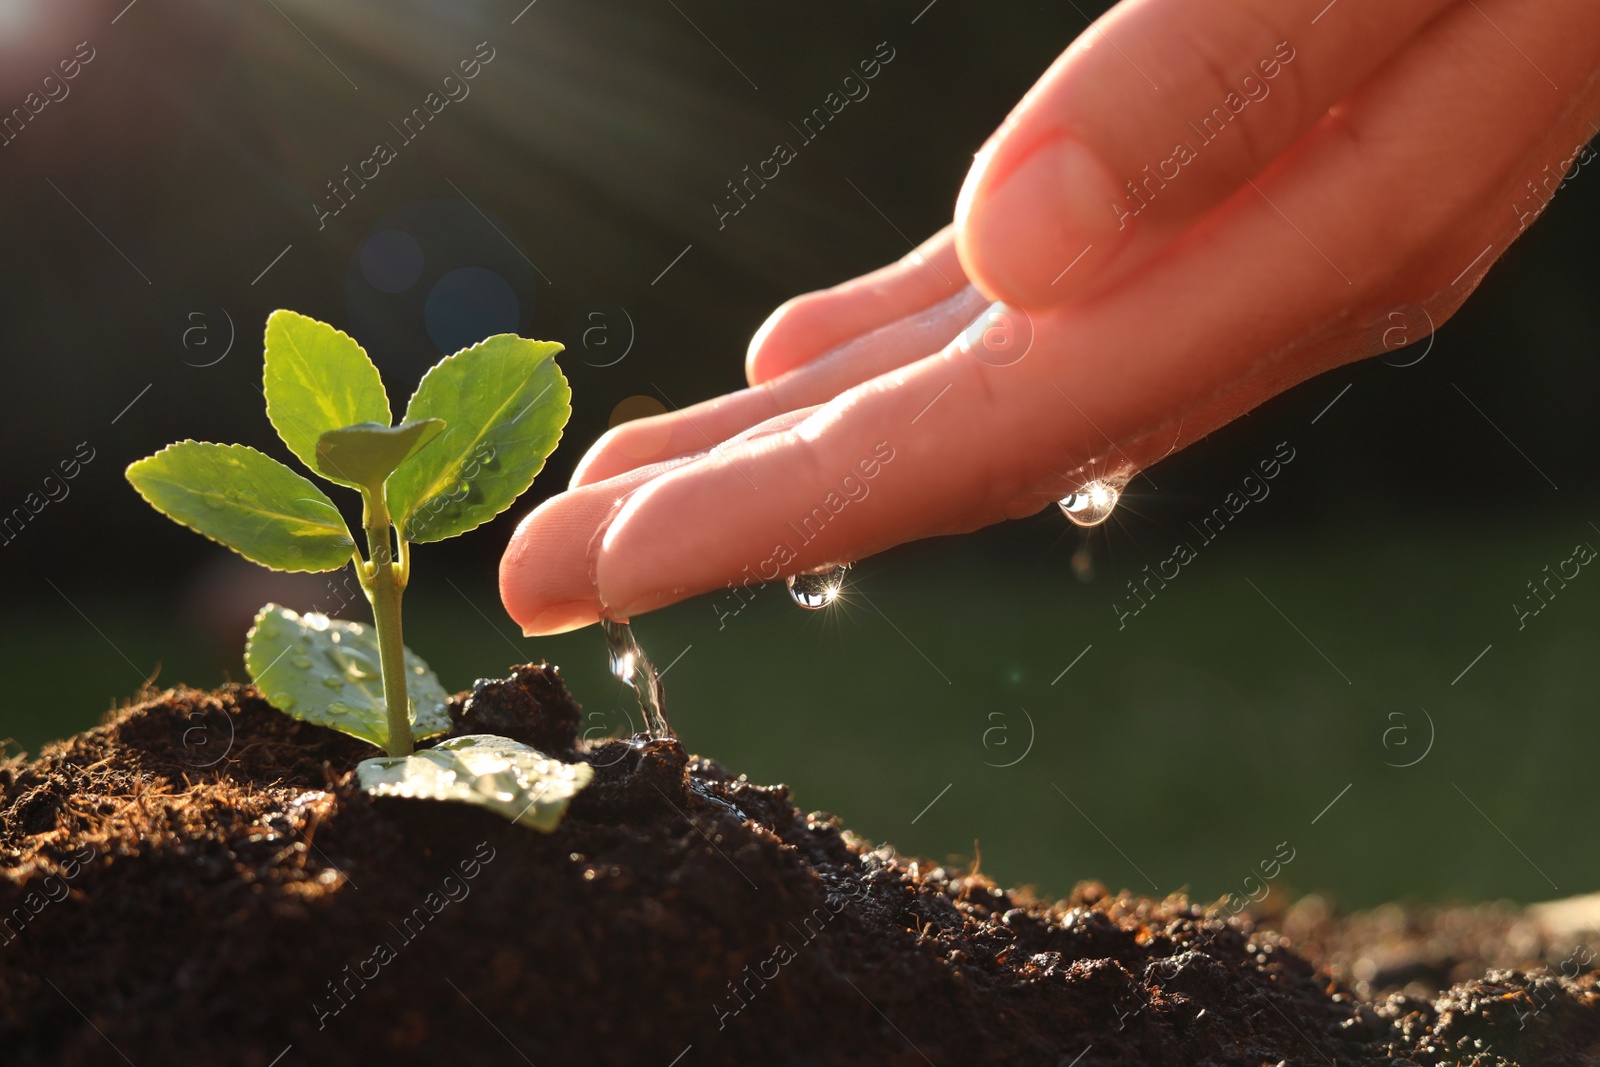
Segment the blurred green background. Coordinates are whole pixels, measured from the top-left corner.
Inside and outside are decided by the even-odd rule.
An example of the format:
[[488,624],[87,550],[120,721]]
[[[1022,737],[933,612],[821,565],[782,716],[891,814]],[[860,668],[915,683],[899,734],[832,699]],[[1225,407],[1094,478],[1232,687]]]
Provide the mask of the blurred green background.
[[[642,394],[681,406],[739,385],[747,337],[780,300],[891,261],[945,222],[973,150],[1099,6],[1021,4],[523,3],[48,4],[0,2],[0,102],[8,107],[83,40],[96,58],[1,154],[1,347],[10,379],[0,514],[17,506],[82,441],[95,451],[77,480],[0,547],[0,731],[27,749],[90,725],[150,677],[205,686],[242,675],[238,649],[250,612],[270,596],[302,608],[337,608],[355,583],[269,578],[143,507],[120,477],[124,464],[180,437],[248,442],[282,455],[261,412],[259,328],[268,310],[287,305],[351,329],[402,395],[442,349],[505,327],[566,342],[576,415],[529,504],[558,488],[620,400]],[[981,860],[985,873],[1059,894],[1084,877],[1141,891],[1235,892],[1286,841],[1295,854],[1276,884],[1362,906],[1386,899],[1548,898],[1600,888],[1600,857],[1581,828],[1594,823],[1600,581],[1587,566],[1520,630],[1513,606],[1582,542],[1600,546],[1594,234],[1600,221],[1600,178],[1582,172],[1434,341],[1309,382],[1137,479],[1111,522],[1084,533],[1053,512],[967,537],[909,546],[857,565],[842,604],[806,613],[771,586],[722,626],[712,597],[644,617],[636,629],[666,675],[669,714],[688,745],[908,853]],[[453,689],[530,657],[560,663],[596,731],[626,729],[631,696],[608,676],[597,632],[524,641],[497,606],[494,565],[522,506],[469,538],[418,550],[407,636]],[[712,203],[882,41],[896,51],[864,100],[852,105],[741,213],[720,228]],[[317,227],[325,188],[485,40],[495,58],[338,216]],[[1285,440],[1297,457],[1211,544],[1190,530]],[[398,230],[423,250],[422,276],[396,293],[374,284],[373,238]],[[1120,630],[1114,604],[1182,539],[1199,555]]]

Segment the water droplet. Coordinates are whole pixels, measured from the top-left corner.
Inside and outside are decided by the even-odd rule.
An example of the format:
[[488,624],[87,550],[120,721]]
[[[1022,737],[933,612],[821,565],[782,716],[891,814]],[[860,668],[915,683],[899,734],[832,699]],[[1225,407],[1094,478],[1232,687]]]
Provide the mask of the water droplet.
[[343,689],[346,683],[342,678],[332,675],[327,675],[322,680],[323,684],[332,689],[338,690]]
[[219,493],[209,491],[201,493],[201,498],[206,506],[214,510],[220,510],[227,507],[228,501]]
[[609,650],[609,663],[610,669],[614,676],[624,683],[631,685],[634,673],[635,659],[635,652],[625,644],[621,645],[614,643]]
[[1070,521],[1081,527],[1092,527],[1100,524],[1110,517],[1120,497],[1119,485],[1109,482],[1097,480],[1087,483],[1075,492],[1061,499],[1059,505]]
[[296,703],[295,699],[292,695],[285,693],[280,693],[272,695],[268,699],[270,704],[282,711],[287,712],[292,711]]
[[344,647],[330,653],[332,660],[349,679],[358,681],[379,676],[379,666],[366,654],[350,647]]
[[639,644],[628,623],[603,618],[600,625],[607,638],[610,669],[616,677],[634,689],[650,736],[654,738],[676,737],[664,713],[663,702],[663,690],[658,673]]
[[1071,557],[1071,569],[1076,578],[1081,582],[1087,583],[1093,581],[1095,576],[1095,570],[1090,541],[1087,537]]
[[291,661],[296,668],[303,669],[308,669],[312,666],[312,662],[308,657],[302,656],[295,656]]
[[810,610],[818,610],[832,603],[839,597],[849,564],[831,565],[787,578],[786,583],[789,593],[795,603]]

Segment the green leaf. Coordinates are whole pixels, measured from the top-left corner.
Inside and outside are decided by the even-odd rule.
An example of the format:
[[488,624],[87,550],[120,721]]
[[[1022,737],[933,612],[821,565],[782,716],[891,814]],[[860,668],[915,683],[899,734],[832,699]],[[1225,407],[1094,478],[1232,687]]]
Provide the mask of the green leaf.
[[[245,659],[249,674],[269,703],[290,716],[346,733],[386,749],[388,730],[376,629],[367,624],[333,619],[318,613],[302,615],[273,603],[260,610],[248,636]],[[449,697],[429,667],[409,649],[405,650],[405,668],[413,736],[421,738],[448,732],[450,724],[446,708]]]
[[375,796],[393,796],[461,802],[485,807],[516,823],[547,833],[557,828],[572,798],[592,780],[593,767],[586,763],[567,764],[551,758],[531,747],[497,735],[475,734],[458,737],[404,757],[382,757],[363,760],[357,767],[358,781],[364,791]]
[[346,478],[376,492],[396,467],[436,438],[447,427],[442,419],[426,419],[393,427],[378,423],[362,423],[329,431],[321,435],[316,446],[316,469],[331,479]]
[[493,336],[440,362],[425,375],[407,407],[406,421],[441,417],[449,426],[439,441],[400,464],[388,482],[389,509],[407,541],[415,543],[437,541],[469,531],[507,509],[529,486],[557,444],[570,413],[570,389],[553,357],[563,346],[505,334]]
[[127,467],[126,478],[156,510],[266,567],[286,571],[325,571],[339,568],[351,560],[356,545],[336,506],[316,485],[279,462],[248,446],[213,444],[187,440],[172,445]]
[[359,487],[354,479],[320,470],[315,450],[320,437],[328,431],[371,421],[387,426],[392,419],[387,396],[376,366],[352,338],[331,326],[291,311],[277,310],[268,319],[265,338],[264,390],[269,420],[292,452],[308,466],[347,486]]

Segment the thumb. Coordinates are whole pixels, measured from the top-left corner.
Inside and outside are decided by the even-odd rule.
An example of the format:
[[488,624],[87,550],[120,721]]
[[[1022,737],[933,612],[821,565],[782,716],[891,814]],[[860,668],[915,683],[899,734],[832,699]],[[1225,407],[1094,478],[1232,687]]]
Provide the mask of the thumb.
[[970,280],[990,298],[1034,311],[1107,288],[1139,266],[1279,157],[1300,136],[1455,0],[1417,0],[1402,4],[1288,6],[1279,0],[1126,0],[1093,25],[1056,61],[980,151],[961,192],[956,214],[958,252]]

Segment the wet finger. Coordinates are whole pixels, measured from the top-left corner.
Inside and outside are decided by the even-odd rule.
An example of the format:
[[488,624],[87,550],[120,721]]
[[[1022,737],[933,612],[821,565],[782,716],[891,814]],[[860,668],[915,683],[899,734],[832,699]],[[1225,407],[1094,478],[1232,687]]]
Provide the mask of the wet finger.
[[570,484],[575,487],[609,478],[638,466],[706,449],[778,413],[827,401],[848,388],[940,349],[982,312],[989,302],[971,286],[964,286],[956,294],[848,342],[819,357],[764,383],[675,411],[622,423],[600,438],[578,464]]
[[754,334],[746,358],[747,380],[753,385],[769,381],[856,338],[946,300],[968,284],[955,251],[953,231],[948,226],[899,261],[839,285],[791,299],[776,310]]

